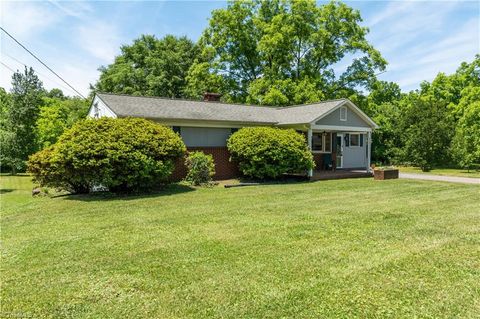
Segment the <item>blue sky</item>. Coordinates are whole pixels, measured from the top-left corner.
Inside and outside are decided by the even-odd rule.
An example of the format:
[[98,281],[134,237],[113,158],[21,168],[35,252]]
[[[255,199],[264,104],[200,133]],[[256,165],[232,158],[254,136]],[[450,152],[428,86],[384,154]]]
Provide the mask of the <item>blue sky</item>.
[[[212,9],[225,7],[226,3],[222,1],[118,2],[57,2],[53,1],[19,2],[2,1],[0,5],[2,26],[35,53],[83,94],[88,94],[89,83],[94,83],[98,77],[98,67],[112,62],[122,44],[128,44],[142,33],[155,34],[158,38],[166,34],[186,35],[196,41],[207,24]],[[432,80],[438,72],[452,73],[462,61],[472,61],[475,54],[480,53],[480,1],[346,1],[350,6],[359,9],[364,20],[362,24],[370,28],[368,39],[379,50],[389,63],[386,73],[379,75],[380,79],[399,83],[403,90],[416,89],[422,80]],[[0,40],[1,61],[13,69],[23,68],[22,64],[32,65],[47,88],[58,87],[70,95],[74,94],[53,75],[2,33]],[[11,70],[0,64],[0,87],[10,88]],[[348,60],[335,66],[340,70],[347,65]]]

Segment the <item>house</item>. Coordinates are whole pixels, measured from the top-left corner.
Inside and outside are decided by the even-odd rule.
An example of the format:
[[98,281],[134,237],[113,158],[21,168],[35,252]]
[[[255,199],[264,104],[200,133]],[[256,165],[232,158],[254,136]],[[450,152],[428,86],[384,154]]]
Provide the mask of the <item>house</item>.
[[[188,150],[200,150],[213,155],[216,166],[216,179],[232,178],[238,174],[236,164],[229,161],[230,155],[226,147],[227,138],[238,129],[247,126],[274,126],[294,129],[305,134],[309,146],[314,156],[317,170],[336,169],[370,169],[371,133],[378,126],[353,103],[347,99],[341,99],[287,107],[271,107],[221,103],[218,94],[206,94],[203,101],[134,96],[115,94],[97,93],[92,102],[88,116],[94,118],[105,117],[139,117],[149,119],[170,127],[181,136]],[[186,173],[183,164],[179,164],[175,173],[175,178],[179,179]],[[314,172],[309,172],[310,177]]]

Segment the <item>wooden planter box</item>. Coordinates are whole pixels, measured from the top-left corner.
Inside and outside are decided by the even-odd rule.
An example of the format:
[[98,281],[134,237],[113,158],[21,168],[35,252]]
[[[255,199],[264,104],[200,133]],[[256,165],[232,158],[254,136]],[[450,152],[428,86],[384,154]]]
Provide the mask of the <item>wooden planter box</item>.
[[374,180],[379,180],[394,179],[398,179],[399,175],[399,170],[397,169],[387,169],[383,170],[379,169],[375,169],[374,172]]

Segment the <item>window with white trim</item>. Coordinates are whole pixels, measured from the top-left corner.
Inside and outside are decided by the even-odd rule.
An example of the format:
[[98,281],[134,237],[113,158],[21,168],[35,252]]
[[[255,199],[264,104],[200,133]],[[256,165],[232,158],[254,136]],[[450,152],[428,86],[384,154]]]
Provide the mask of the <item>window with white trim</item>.
[[347,121],[347,107],[343,106],[344,107],[340,107],[340,121]]
[[323,141],[323,137],[322,133],[313,133],[312,136],[312,150],[315,151],[323,151],[323,145],[324,145]]
[[360,134],[350,134],[350,147],[359,147],[360,145]]
[[326,153],[331,152],[331,133],[327,132],[322,132],[324,133],[313,133],[312,136],[312,151],[319,152],[324,152]]

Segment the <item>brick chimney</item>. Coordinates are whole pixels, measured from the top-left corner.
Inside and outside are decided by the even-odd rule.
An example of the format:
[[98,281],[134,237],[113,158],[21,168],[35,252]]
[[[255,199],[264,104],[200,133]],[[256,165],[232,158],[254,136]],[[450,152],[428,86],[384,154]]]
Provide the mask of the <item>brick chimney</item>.
[[205,92],[203,98],[204,101],[207,102],[216,102],[220,101],[221,94],[215,93]]

